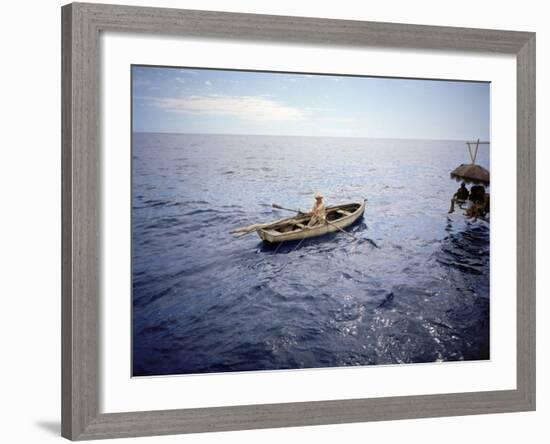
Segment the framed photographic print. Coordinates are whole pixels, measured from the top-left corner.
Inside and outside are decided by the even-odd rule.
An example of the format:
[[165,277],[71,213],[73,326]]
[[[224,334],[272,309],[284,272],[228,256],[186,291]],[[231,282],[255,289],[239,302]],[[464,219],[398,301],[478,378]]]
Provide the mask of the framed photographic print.
[[534,410],[535,404],[535,38],[534,33],[73,3],[63,7],[63,221],[62,434],[69,439],[90,439]]

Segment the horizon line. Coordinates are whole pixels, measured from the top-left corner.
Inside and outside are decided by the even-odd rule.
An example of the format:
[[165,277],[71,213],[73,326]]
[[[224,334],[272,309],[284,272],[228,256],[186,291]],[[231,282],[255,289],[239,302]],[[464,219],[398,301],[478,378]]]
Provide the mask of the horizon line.
[[[216,133],[188,132],[156,131],[140,131],[132,130],[131,134],[154,134],[177,135],[198,135],[233,136],[249,136],[272,137],[301,137],[305,138],[309,137],[320,138],[335,138],[358,139],[374,139],[407,140],[439,141],[466,142],[477,142],[473,139],[431,138],[413,138],[401,137],[357,136],[334,136],[312,135],[275,134],[266,134],[252,133],[248,134],[242,133]],[[490,139],[483,139],[479,138],[480,142],[490,143]]]

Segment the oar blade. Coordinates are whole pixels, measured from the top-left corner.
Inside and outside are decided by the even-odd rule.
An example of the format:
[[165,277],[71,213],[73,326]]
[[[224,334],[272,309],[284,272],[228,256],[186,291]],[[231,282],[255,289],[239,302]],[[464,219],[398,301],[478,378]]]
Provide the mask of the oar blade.
[[249,232],[256,231],[270,224],[254,224],[247,226],[238,228],[233,230],[232,233],[236,234],[243,233],[247,233]]

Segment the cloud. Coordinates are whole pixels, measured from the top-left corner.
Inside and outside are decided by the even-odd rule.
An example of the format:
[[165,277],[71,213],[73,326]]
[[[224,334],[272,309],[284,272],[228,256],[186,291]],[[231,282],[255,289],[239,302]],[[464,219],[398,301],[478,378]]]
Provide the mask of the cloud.
[[208,80],[207,80],[203,83],[207,86],[212,86],[212,82]]
[[175,80],[180,83],[186,83],[186,79],[185,79],[181,77],[176,77]]
[[179,72],[184,74],[193,75],[198,75],[198,73],[199,72],[188,69],[179,69]]
[[148,100],[152,101],[155,106],[170,111],[201,115],[219,115],[232,116],[247,120],[264,122],[275,121],[295,121],[304,119],[308,117],[310,111],[303,109],[289,106],[263,96],[240,96],[208,95],[206,96],[192,96],[184,98],[161,98],[149,97]]

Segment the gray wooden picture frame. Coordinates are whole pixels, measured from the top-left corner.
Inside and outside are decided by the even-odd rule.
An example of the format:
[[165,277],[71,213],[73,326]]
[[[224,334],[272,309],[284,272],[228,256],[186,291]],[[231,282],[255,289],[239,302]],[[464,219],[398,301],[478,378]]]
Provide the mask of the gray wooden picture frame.
[[[535,410],[535,33],[521,32],[260,15],[75,3],[62,7],[62,436],[74,440],[296,426]],[[100,216],[101,161],[100,156],[100,54],[99,35],[105,31],[164,34],[262,41],[307,43],[345,47],[371,46],[511,54],[517,57],[517,388],[513,390],[274,404],[116,413],[99,412],[100,256],[101,235]]]

